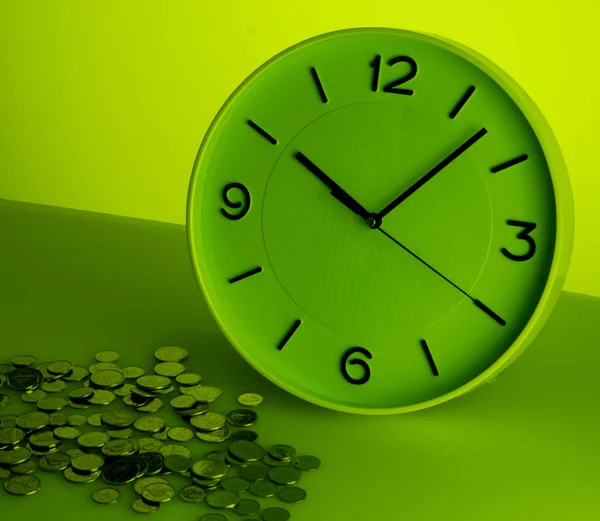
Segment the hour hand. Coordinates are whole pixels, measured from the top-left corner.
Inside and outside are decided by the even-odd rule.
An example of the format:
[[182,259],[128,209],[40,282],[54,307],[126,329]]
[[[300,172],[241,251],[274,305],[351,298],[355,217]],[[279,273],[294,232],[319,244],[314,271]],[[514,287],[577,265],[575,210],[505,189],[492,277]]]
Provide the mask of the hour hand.
[[294,157],[306,168],[327,186],[331,189],[331,195],[338,200],[354,213],[366,220],[370,218],[372,214],[369,212],[328,176],[301,152],[297,152]]

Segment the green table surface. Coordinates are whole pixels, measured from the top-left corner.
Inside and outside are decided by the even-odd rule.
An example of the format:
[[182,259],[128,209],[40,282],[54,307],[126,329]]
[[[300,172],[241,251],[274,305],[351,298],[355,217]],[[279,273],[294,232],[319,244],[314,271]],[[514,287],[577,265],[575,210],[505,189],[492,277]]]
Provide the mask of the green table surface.
[[[600,300],[564,292],[546,327],[527,351],[497,381],[441,406],[405,415],[370,417],[340,413],[312,405],[276,387],[249,366],[227,342],[209,314],[193,276],[183,226],[21,203],[2,201],[0,205],[1,362],[19,354],[34,354],[41,362],[65,358],[77,364],[91,365],[95,353],[109,348],[121,352],[121,364],[153,367],[153,350],[164,345],[181,345],[189,350],[188,369],[201,373],[204,384],[220,386],[225,392],[213,410],[228,412],[241,392],[260,392],[265,398],[256,427],[262,444],[290,443],[301,453],[317,455],[322,461],[321,470],[303,475],[301,483],[309,496],[304,503],[289,506],[292,521],[435,520],[587,521],[600,518],[600,426],[599,415],[600,381],[595,367],[599,364]],[[107,506],[93,504],[90,494],[103,484],[75,485],[59,475],[38,472],[43,484],[39,493],[29,497],[13,497],[0,490],[0,519],[45,519],[65,521],[129,520],[140,517],[130,509],[135,493],[126,485],[119,503]],[[174,501],[155,514],[155,518],[196,521],[211,508]],[[192,441],[195,458],[219,446]],[[15,397],[10,406],[0,412],[23,412],[29,408]],[[178,424],[168,405],[162,411],[172,426]],[[263,507],[285,505],[273,498],[260,501]],[[226,513],[229,520],[245,519],[232,512]],[[178,486],[186,482],[184,478],[172,480]]]

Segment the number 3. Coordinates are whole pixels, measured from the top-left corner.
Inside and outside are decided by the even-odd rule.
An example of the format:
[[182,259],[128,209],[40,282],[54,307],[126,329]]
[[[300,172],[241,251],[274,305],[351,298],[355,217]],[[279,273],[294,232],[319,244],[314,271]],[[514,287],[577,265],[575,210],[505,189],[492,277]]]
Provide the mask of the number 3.
[[502,248],[501,251],[506,257],[514,261],[526,261],[532,258],[536,251],[536,244],[533,238],[529,234],[536,228],[537,224],[528,222],[515,220],[507,220],[507,225],[522,227],[523,229],[517,234],[517,238],[526,241],[529,247],[526,253],[522,255],[516,255],[509,252],[506,248]]

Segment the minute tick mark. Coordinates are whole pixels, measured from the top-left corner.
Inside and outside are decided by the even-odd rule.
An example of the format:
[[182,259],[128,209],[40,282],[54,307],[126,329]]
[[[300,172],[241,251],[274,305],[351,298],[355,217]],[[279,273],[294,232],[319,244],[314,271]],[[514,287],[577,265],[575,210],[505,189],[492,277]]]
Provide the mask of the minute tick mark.
[[277,140],[257,124],[251,120],[249,118],[247,121],[248,125],[252,128],[263,137],[272,144],[275,145],[277,144]]
[[434,375],[435,376],[439,376],[439,373],[427,343],[423,338],[420,342],[420,343],[424,351],[430,366]]
[[310,70],[313,79],[319,92],[320,97],[323,103],[328,103],[328,99],[325,93],[321,82],[317,72],[316,68],[312,67]]
[[262,270],[262,266],[261,268],[260,266],[234,277],[230,279],[229,278],[229,283],[234,283],[238,281],[242,280],[253,275],[261,272]]
[[282,340],[277,347],[278,350],[282,350],[292,336],[301,324],[301,320],[297,319],[294,323],[290,329],[286,334]]
[[510,160],[493,167],[490,169],[491,173],[496,173],[520,163],[528,159],[527,153]]
[[454,119],[459,112],[463,107],[475,91],[475,86],[470,86],[465,93],[457,103],[455,107],[452,110],[449,115],[450,119]]

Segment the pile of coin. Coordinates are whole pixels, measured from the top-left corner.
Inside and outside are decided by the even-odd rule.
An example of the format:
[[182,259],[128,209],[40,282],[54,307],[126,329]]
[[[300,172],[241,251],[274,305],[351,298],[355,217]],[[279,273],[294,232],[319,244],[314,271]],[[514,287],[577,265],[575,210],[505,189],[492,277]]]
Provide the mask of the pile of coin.
[[[170,346],[155,350],[156,363],[153,375],[138,367],[119,367],[119,354],[113,351],[98,352],[94,364],[89,367],[79,366],[63,360],[37,365],[33,356],[19,356],[0,366],[0,408],[8,407],[17,392],[23,402],[34,405],[37,409],[18,416],[7,414],[0,415],[0,480],[4,480],[4,490],[15,495],[31,495],[40,489],[41,481],[35,472],[61,472],[68,481],[75,483],[94,483],[101,478],[108,486],[93,491],[92,500],[102,504],[112,504],[119,500],[120,492],[116,487],[131,483],[138,496],[131,507],[138,513],[154,513],[163,504],[175,498],[191,503],[203,503],[214,509],[227,509],[245,517],[260,514],[262,521],[286,521],[290,516],[289,510],[279,507],[262,508],[257,499],[275,497],[286,503],[298,503],[306,498],[306,491],[298,486],[302,473],[318,469],[321,461],[314,456],[300,455],[290,445],[278,444],[266,450],[258,443],[259,434],[250,428],[259,420],[254,410],[264,399],[256,393],[244,393],[238,397],[239,408],[223,414],[210,409],[223,393],[221,389],[201,384],[202,377],[188,372],[182,363],[189,355],[184,348]],[[209,451],[196,460],[188,443],[194,440],[219,445],[221,449]],[[157,414],[167,402],[181,419],[181,425],[171,426]],[[179,492],[168,478],[169,474],[184,476],[190,481]],[[226,515],[214,512],[200,517],[204,521],[226,521]],[[88,415],[83,411],[91,407],[105,407],[104,411]]]

